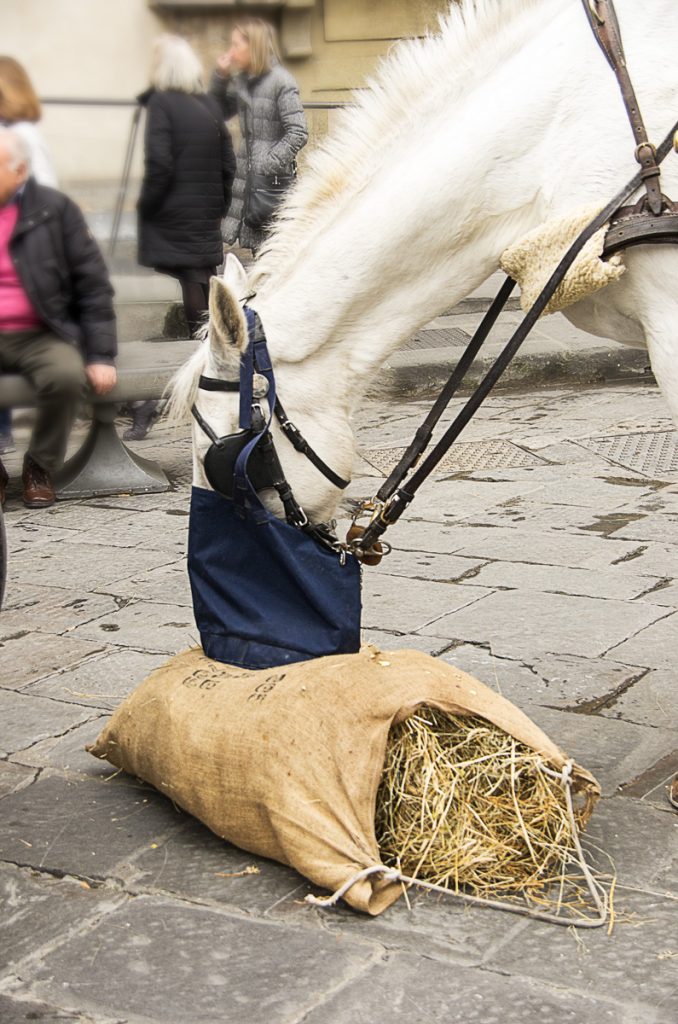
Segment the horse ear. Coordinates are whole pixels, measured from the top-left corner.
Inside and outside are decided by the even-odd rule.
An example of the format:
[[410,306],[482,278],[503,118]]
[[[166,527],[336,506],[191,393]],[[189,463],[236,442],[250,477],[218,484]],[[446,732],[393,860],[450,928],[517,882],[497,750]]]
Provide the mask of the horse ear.
[[236,256],[232,253],[228,253],[226,256],[223,274],[223,281],[237,297],[241,302],[245,300],[249,293],[247,272]]
[[212,348],[218,351],[234,345],[241,353],[247,345],[248,335],[246,321],[240,304],[235,294],[227,284],[220,278],[212,277],[210,284],[209,303],[209,337]]

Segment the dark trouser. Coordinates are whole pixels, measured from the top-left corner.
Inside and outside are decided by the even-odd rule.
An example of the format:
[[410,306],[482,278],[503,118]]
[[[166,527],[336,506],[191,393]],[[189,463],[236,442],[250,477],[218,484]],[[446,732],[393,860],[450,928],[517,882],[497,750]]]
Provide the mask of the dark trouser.
[[181,269],[157,266],[153,268],[158,272],[173,277],[179,282],[182,292],[182,300],[191,338],[195,337],[198,330],[205,322],[205,314],[208,310],[210,278],[216,273],[216,267],[192,268]]
[[208,311],[209,295],[209,283],[193,280],[179,273],[178,279],[181,287],[183,304],[191,338],[195,337],[197,332],[204,322],[204,314]]
[[69,434],[79,403],[87,394],[87,380],[83,359],[75,346],[46,331],[0,332],[0,372],[20,374],[27,377],[36,391],[38,408],[36,421],[27,454],[46,471],[53,472],[63,465]]

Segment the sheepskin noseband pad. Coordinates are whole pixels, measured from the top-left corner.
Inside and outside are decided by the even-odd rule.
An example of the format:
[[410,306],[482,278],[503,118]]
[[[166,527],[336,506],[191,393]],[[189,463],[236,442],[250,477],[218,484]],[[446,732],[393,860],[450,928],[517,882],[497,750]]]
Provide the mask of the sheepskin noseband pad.
[[[541,225],[529,233],[520,241],[503,252],[500,261],[501,268],[519,284],[521,291],[521,306],[524,311],[529,310],[571,244],[600,211],[601,206],[589,206]],[[585,298],[621,277],[625,270],[622,253],[616,253],[607,261],[601,260],[607,229],[606,225],[585,244],[541,315],[559,311]]]

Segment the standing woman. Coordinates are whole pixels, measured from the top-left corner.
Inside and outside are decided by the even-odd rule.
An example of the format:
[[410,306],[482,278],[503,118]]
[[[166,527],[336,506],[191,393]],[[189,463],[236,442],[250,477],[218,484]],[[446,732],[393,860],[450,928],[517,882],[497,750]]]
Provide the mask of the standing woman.
[[[187,41],[176,35],[165,34],[155,40],[152,57],[151,88],[137,98],[146,107],[145,168],[138,204],[138,262],[179,280],[190,337],[195,336],[208,309],[209,283],[223,259],[221,220],[229,210],[235,167],[235,157],[230,135],[224,124],[220,108],[215,99],[205,94],[200,63]],[[122,436],[127,440],[143,440],[158,412],[157,401],[132,403],[133,424]]]
[[[51,159],[38,125],[41,117],[41,105],[27,72],[19,62],[7,55],[0,55],[0,124],[9,127],[23,139],[30,155],[31,175],[39,184],[55,188],[58,184]],[[12,431],[12,410],[0,410],[0,455],[14,451],[15,447]]]
[[224,239],[229,245],[239,241],[240,246],[257,251],[264,240],[267,226],[248,222],[248,200],[253,184],[265,183],[268,178],[276,189],[279,182],[291,182],[296,172],[295,156],[308,141],[308,131],[296,81],[280,62],[274,28],[260,18],[246,18],[237,24],[232,33],[230,49],[218,59],[210,90],[211,94],[217,98],[226,119],[239,115],[242,140],[239,148],[232,206],[224,226]]
[[209,280],[223,260],[221,221],[229,210],[235,167],[235,157],[230,136],[224,124],[218,103],[204,92],[200,62],[188,43],[179,36],[162,35],[154,43],[150,89],[138,98],[147,110],[145,137],[145,170],[138,204],[139,220],[138,263],[176,278],[181,286],[184,307],[191,335],[195,334],[208,307]]

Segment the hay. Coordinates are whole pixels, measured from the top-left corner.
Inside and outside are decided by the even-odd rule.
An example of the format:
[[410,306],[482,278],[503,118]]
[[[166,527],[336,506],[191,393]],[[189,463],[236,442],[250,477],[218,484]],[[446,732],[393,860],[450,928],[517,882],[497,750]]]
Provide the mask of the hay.
[[576,861],[573,828],[582,828],[590,815],[594,801],[588,799],[576,811],[574,823],[561,779],[545,773],[543,757],[490,722],[475,716],[457,716],[424,706],[417,713],[390,730],[382,779],[377,796],[375,831],[384,864],[397,868],[403,875],[438,885],[457,893],[466,892],[485,899],[515,897],[543,907],[583,904],[581,886],[568,870]]

